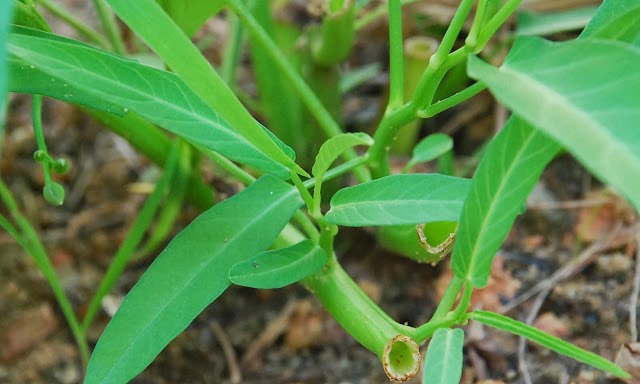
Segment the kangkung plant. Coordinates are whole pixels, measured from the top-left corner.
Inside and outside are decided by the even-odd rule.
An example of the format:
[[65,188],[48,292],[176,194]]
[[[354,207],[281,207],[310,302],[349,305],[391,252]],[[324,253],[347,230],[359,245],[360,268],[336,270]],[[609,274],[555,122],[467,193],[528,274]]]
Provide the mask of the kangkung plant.
[[[34,127],[45,179],[44,198],[52,204],[64,204],[64,188],[53,180],[51,172],[65,172],[66,163],[48,154],[39,113],[43,96],[73,103],[104,123],[165,170],[109,268],[83,320],[76,317],[40,241],[4,184],[0,183],[0,194],[10,216],[1,216],[0,224],[29,252],[50,282],[87,364],[85,384],[126,383],[147,367],[166,345],[232,284],[268,290],[298,282],[315,296],[345,330],[380,359],[389,378],[400,381],[414,377],[423,366],[424,383],[457,383],[461,379],[464,324],[473,321],[524,337],[547,348],[625,379],[629,374],[606,359],[508,317],[469,307],[473,292],[486,286],[492,261],[546,165],[561,151],[568,151],[596,177],[622,194],[637,210],[640,206],[640,3],[636,0],[604,0],[576,40],[557,42],[517,33],[502,66],[488,64],[487,43],[518,8],[521,0],[462,0],[440,42],[417,45],[429,51],[419,70],[407,68],[403,37],[401,0],[389,0],[376,8],[364,8],[368,1],[320,0],[322,15],[314,27],[284,26],[272,17],[273,4],[263,0],[94,0],[106,34],[98,34],[49,1],[37,1],[76,28],[88,43],[53,34],[31,0],[0,1],[0,95],[5,106],[6,91],[33,94]],[[365,294],[342,268],[334,252],[334,238],[343,227],[377,227],[377,239],[385,246],[418,261],[436,263],[450,250],[454,277],[428,323],[411,325],[396,322]],[[450,156],[453,141],[445,135],[430,136],[421,141],[403,138],[413,157],[401,174],[392,174],[388,159],[390,146],[420,119],[431,118],[487,89],[513,113],[497,135],[490,140],[471,179],[436,173],[407,173],[417,163]],[[389,23],[389,100],[372,137],[364,133],[345,133],[341,124],[340,91],[380,70],[376,67],[363,67],[342,78],[338,65],[347,58],[357,30],[373,18],[386,13]],[[100,301],[110,290],[132,256],[155,249],[170,230],[165,228],[138,247],[155,216],[170,229],[185,198],[204,211],[165,247],[123,301],[90,356],[85,333],[98,312]],[[220,67],[214,69],[190,38],[208,18],[225,9],[231,32]],[[219,203],[194,168],[194,158],[208,158],[247,188]],[[128,58],[114,21],[116,15],[159,57],[162,70]],[[248,39],[260,96],[256,102],[235,89],[235,73],[244,39]],[[239,98],[260,109],[265,127],[255,119]],[[358,184],[343,188],[338,177],[352,172]],[[422,358],[418,347],[429,340],[426,358]],[[323,210],[322,202],[330,199],[330,209]],[[471,26],[461,38],[464,23]]]

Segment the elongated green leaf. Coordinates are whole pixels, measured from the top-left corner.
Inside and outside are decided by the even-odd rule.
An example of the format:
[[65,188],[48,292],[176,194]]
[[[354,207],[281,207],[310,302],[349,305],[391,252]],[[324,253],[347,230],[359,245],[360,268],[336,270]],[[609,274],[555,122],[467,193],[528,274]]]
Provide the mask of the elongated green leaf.
[[239,133],[272,159],[303,175],[307,175],[271,138],[251,115],[190,40],[154,0],[138,0],[134,2],[127,0],[107,0],[121,19],[145,41],[188,86]]
[[406,167],[408,169],[418,163],[431,161],[439,157],[453,148],[453,140],[448,135],[440,133],[436,133],[427,136],[423,139],[414,147],[412,157]]
[[[468,198],[465,203],[457,235],[457,242],[452,258],[452,267],[458,277],[471,280],[474,286],[479,287],[486,285],[493,257],[506,237],[516,217],[534,186],[538,177],[560,147],[552,140],[517,116],[512,116],[500,133],[489,145],[483,158],[475,172]],[[607,28],[595,28],[591,24],[605,26],[626,14],[615,6],[616,0],[612,0],[605,3],[579,38],[599,37],[604,38],[625,37],[615,34],[609,36],[605,33]],[[635,0],[618,2],[629,9]],[[626,27],[635,28],[635,24],[631,23]]]
[[631,376],[621,368],[609,361],[593,353],[580,348],[567,342],[528,325],[496,313],[485,311],[473,311],[468,316],[469,319],[478,321],[486,325],[527,338],[527,339],[543,346],[560,354],[567,356],[596,368],[610,373],[621,378],[630,378]]
[[522,37],[517,40],[504,65],[499,69],[489,65],[474,57],[469,60],[470,75],[486,83],[496,97],[524,119],[560,143],[598,177],[621,192],[627,197],[636,208],[640,209],[640,133],[637,126],[640,121],[640,73],[636,69],[640,60],[640,48],[616,42],[589,39],[559,43],[552,43],[538,38]]
[[293,214],[302,204],[296,189],[286,183],[271,176],[264,176],[242,192],[220,203],[201,215],[179,234],[157,258],[126,298],[100,338],[89,364],[85,384],[102,383],[122,384],[129,381],[145,368],[166,345],[185,328],[202,310],[219,296],[230,284],[228,276],[230,267],[266,249],[277,236]]
[[589,23],[580,36],[582,38],[597,38],[627,42],[640,47],[640,2],[636,0],[605,0],[598,10],[590,23]]
[[326,215],[326,221],[335,224],[349,226],[372,226],[413,224],[442,221],[458,221],[462,207],[470,186],[470,179],[460,178],[436,174],[410,174],[408,175],[392,175],[369,182],[340,190],[331,198],[331,208]]
[[251,259],[234,265],[229,272],[229,278],[232,283],[247,287],[263,289],[280,288],[299,281],[322,268],[328,259],[325,252],[311,240],[304,240],[292,246],[264,252]]
[[542,171],[559,150],[559,146],[519,118],[511,118],[495,139],[490,144],[476,171],[471,188],[462,212],[452,259],[452,266],[456,275],[470,281],[474,286],[479,287],[486,285],[494,256],[506,237],[517,215],[522,212],[527,197],[535,185]]
[[571,9],[549,13],[522,12],[518,14],[516,34],[521,35],[534,35],[543,36],[565,31],[578,30],[585,27],[593,17],[598,7],[590,7]]
[[423,369],[423,377],[422,382],[425,384],[459,384],[461,379],[463,362],[464,331],[458,328],[454,329],[444,329],[440,328],[435,332],[429,344]]
[[12,15],[13,2],[9,1],[5,1],[0,4],[0,134],[3,134],[4,121],[5,115],[5,103],[8,79],[6,47],[6,42]]
[[181,0],[156,0],[162,7],[165,11],[184,32],[188,36],[192,36],[203,24],[207,19],[219,11],[224,5],[224,0],[191,0],[187,1]]
[[45,33],[22,28],[10,34],[9,44],[11,77],[9,86],[11,91],[41,94],[122,115],[128,110],[132,111],[193,143],[218,152],[232,159],[284,178],[289,175],[288,169],[267,156],[234,130],[216,113],[196,95],[174,74],[142,65],[90,47],[72,40]]

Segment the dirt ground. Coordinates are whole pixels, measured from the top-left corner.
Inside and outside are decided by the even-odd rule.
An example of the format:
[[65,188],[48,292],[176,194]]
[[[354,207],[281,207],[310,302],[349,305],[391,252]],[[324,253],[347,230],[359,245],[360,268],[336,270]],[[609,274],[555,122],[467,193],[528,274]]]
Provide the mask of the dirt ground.
[[[568,155],[561,155],[549,166],[496,259],[489,287],[475,293],[472,306],[510,315],[612,360],[624,344],[636,341],[637,332],[632,330],[638,311],[636,300],[640,270],[637,266],[638,218],[616,194],[604,188]],[[31,157],[36,149],[30,118],[30,97],[12,95],[0,162],[0,174],[18,200],[22,212],[38,230],[77,314],[82,314],[146,196],[133,186],[148,185],[156,179],[158,169],[128,146],[126,142],[68,104],[46,99],[44,113],[46,138],[51,154],[69,159],[72,170],[60,179],[67,189],[67,200],[61,208],[45,204],[41,194],[43,180],[40,167]],[[296,285],[279,290],[259,291],[232,286],[159,355],[152,365],[132,382],[137,384],[200,383],[380,383],[389,382],[377,358],[348,336],[304,289]],[[0,384],[74,384],[82,382],[83,370],[74,341],[51,291],[32,259],[4,232],[0,232]],[[369,229],[342,229],[336,247],[340,261],[357,283],[395,319],[413,326],[428,321],[451,274],[446,261],[435,267],[419,265],[380,249]],[[601,372],[504,333],[471,323],[466,328],[464,383],[620,383]],[[466,163],[479,144],[491,135],[504,113],[486,94],[422,127],[425,134],[445,127],[456,138],[457,163]],[[103,310],[88,334],[93,347],[113,310],[153,259],[131,263],[103,305]],[[373,83],[357,89],[346,97],[344,105],[366,122],[376,117],[363,106],[380,103],[383,79],[374,79]],[[193,207],[186,205],[174,234],[198,214]],[[210,184],[235,188],[216,176],[210,165],[202,166]],[[368,46],[358,52],[373,55],[368,59],[384,61],[384,49]],[[620,361],[638,365],[633,354]],[[68,1],[70,5],[83,8],[83,1]],[[634,343],[622,349],[640,351]],[[62,25],[56,31],[71,35]]]

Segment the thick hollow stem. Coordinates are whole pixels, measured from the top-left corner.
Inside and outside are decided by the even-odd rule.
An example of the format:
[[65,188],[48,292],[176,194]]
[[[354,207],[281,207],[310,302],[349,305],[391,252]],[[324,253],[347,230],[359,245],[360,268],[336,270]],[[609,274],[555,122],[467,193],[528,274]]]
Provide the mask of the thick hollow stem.
[[382,359],[388,342],[399,334],[408,334],[414,329],[399,324],[392,319],[365,294],[342,268],[334,257],[328,263],[324,270],[306,279],[302,282],[305,287],[318,298],[323,305],[332,315],[339,324],[361,344]]

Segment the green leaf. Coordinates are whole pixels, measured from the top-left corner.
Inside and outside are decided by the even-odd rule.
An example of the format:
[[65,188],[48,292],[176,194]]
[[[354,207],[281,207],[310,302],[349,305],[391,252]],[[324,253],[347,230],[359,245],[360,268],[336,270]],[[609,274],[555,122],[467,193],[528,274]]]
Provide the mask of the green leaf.
[[640,120],[640,73],[635,69],[640,61],[640,48],[616,42],[586,39],[568,42],[552,43],[538,38],[520,37],[501,68],[495,68],[474,57],[469,58],[469,69],[470,75],[486,83],[494,95],[517,114],[561,144],[595,175],[622,193],[636,208],[640,209],[640,135],[637,124]]
[[208,18],[220,11],[224,4],[224,0],[191,0],[187,1],[181,0],[156,0],[173,20],[184,32],[188,36],[192,36],[204,23]]
[[[496,138],[490,144],[474,175],[469,196],[465,203],[457,235],[457,242],[452,258],[452,267],[457,276],[466,280],[471,280],[474,286],[479,287],[486,285],[493,258],[507,235],[517,215],[521,210],[538,177],[560,148],[554,141],[517,116],[512,116]],[[592,25],[607,26],[609,20],[616,20],[625,13],[616,7],[617,0],[612,0],[604,4],[582,34],[581,38],[593,37],[603,29]],[[631,3],[637,4],[634,0],[624,0],[619,2],[625,10],[632,8]],[[601,38],[613,37],[602,33]]]
[[425,359],[422,382],[430,384],[456,384],[460,383],[462,373],[463,363],[464,330],[458,328],[454,329],[441,329],[436,330],[429,344]]
[[423,139],[414,147],[412,157],[405,169],[409,169],[416,164],[433,160],[439,157],[453,148],[453,140],[448,135],[440,133],[435,133],[427,136]]
[[202,310],[219,296],[230,284],[228,277],[229,269],[234,265],[264,250],[271,244],[294,213],[302,204],[297,190],[290,185],[271,176],[264,176],[238,194],[216,205],[195,219],[189,226],[179,233],[154,262],[127,296],[101,337],[89,363],[85,384],[103,383],[121,384],[129,381],[145,368],[166,345],[183,330]]
[[526,199],[546,166],[560,149],[558,145],[520,119],[512,117],[489,145],[474,175],[473,182],[463,209],[458,228],[456,243],[452,257],[452,267],[456,276],[470,281],[476,287],[482,287],[486,285],[494,256],[506,237],[517,215],[523,212]]
[[4,0],[3,3],[13,3],[14,7],[13,24],[27,27],[50,32],[51,28],[46,21],[40,14],[36,8],[33,0]]
[[267,156],[234,130],[215,112],[187,87],[182,80],[172,73],[148,67],[90,47],[72,40],[18,27],[10,36],[8,45],[11,56],[9,61],[11,74],[9,87],[11,91],[40,94],[122,115],[128,110],[132,111],[193,143],[218,152],[232,159],[284,178],[289,175],[289,170]]
[[372,146],[374,140],[368,135],[364,133],[345,133],[333,137],[324,142],[319,151],[312,169],[312,174],[316,179],[321,180],[326,172],[334,161],[346,150],[358,145]]
[[138,0],[134,2],[127,0],[107,0],[120,18],[148,44],[185,83],[203,100],[238,132],[268,156],[292,170],[303,175],[307,175],[271,138],[251,115],[190,40],[154,0]]
[[521,322],[512,319],[498,314],[486,311],[473,311],[466,316],[470,319],[478,321],[494,328],[527,338],[527,339],[543,346],[560,354],[567,356],[596,368],[610,373],[621,378],[630,378],[631,376],[621,368],[609,361],[593,353],[580,348],[567,342]]
[[351,187],[345,188],[337,192],[331,200],[331,208],[326,215],[326,220],[330,223],[348,226],[378,226],[425,223],[440,221],[458,221],[462,207],[471,183],[469,179],[460,178],[436,174],[411,174],[407,175],[392,175]]
[[242,286],[261,289],[281,288],[287,285],[297,282],[319,270],[324,266],[327,260],[327,254],[311,240],[304,240],[292,246],[264,252],[251,259],[234,265],[229,272],[229,279],[232,283]]
[[316,179],[316,183],[314,189],[314,212],[320,213],[321,197],[321,188],[324,175],[334,161],[343,153],[347,150],[357,145],[365,145],[369,146],[373,144],[373,139],[368,135],[364,133],[344,133],[333,137],[324,142],[320,148],[314,164],[312,168],[312,173]]
[[593,17],[598,8],[594,6],[577,8],[550,13],[522,12],[518,14],[516,34],[521,35],[536,35],[541,36],[574,30],[578,30],[585,27]]
[[631,43],[632,45],[640,46],[640,3],[636,0],[605,0],[596,13],[592,20],[584,30],[580,37],[597,38]]
[[43,196],[46,201],[52,205],[59,206],[63,204],[65,196],[65,192],[63,186],[56,182],[50,182],[45,185],[43,189]]
[[8,79],[7,61],[6,42],[12,15],[13,2],[9,1],[0,2],[0,135],[2,135],[4,130],[4,120],[6,111],[6,95]]

